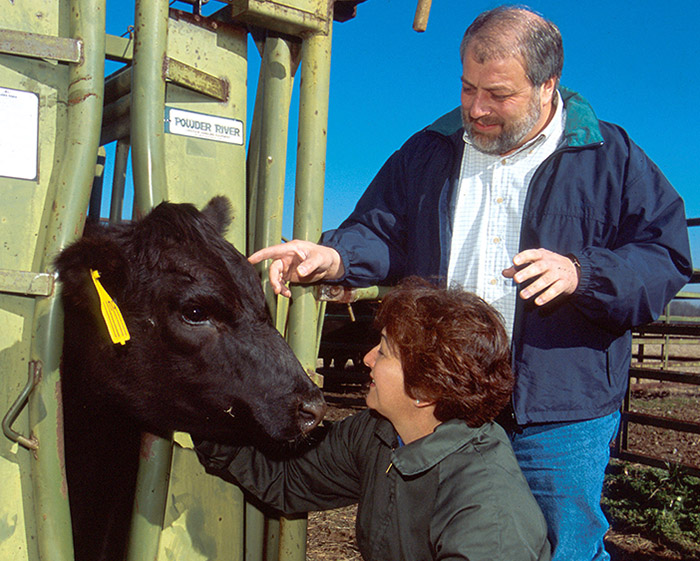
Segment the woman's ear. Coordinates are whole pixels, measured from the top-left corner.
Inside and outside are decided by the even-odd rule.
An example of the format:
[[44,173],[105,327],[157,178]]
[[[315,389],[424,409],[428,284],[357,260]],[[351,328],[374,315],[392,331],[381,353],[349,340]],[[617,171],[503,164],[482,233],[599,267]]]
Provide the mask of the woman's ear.
[[435,401],[434,400],[424,399],[416,399],[414,402],[415,406],[419,408],[422,408],[435,405]]

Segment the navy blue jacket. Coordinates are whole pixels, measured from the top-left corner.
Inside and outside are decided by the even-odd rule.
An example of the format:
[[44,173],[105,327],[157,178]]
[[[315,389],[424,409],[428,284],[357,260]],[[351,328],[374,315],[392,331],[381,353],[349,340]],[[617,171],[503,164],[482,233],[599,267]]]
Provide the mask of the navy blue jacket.
[[[518,424],[592,419],[618,410],[626,388],[631,351],[631,328],[654,320],[693,273],[683,201],[657,167],[619,126],[598,120],[589,105],[579,94],[560,88],[567,114],[564,143],[539,166],[528,187],[520,235],[520,249],[543,248],[562,254],[575,253],[581,264],[580,282],[574,294],[540,307],[518,298],[513,335],[513,361],[516,377],[513,404]],[[337,229],[326,232],[320,242],[339,251],[347,273],[338,281],[355,286],[390,284],[412,274],[444,282],[449,259],[452,217],[464,144],[459,107],[412,137],[388,159],[359,201],[353,213]]]

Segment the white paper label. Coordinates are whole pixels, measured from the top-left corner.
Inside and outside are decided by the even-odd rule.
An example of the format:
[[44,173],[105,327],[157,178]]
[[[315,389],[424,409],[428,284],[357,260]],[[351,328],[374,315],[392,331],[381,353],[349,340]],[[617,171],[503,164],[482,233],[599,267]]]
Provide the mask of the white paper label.
[[9,89],[0,87],[0,176],[31,180],[36,179],[38,170],[38,133],[39,111],[39,96],[32,92]]
[[242,122],[235,119],[231,119],[166,107],[165,124],[165,132],[173,134],[181,135],[239,145],[243,145],[244,141],[243,135],[244,131],[244,126]]

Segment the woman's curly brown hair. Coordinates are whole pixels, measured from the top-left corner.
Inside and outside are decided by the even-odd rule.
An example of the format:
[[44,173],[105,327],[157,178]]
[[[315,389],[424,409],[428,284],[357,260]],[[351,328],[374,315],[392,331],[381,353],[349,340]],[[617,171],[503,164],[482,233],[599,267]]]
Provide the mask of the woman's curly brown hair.
[[390,345],[402,362],[405,390],[411,398],[435,401],[435,417],[442,422],[456,417],[465,420],[469,426],[476,427],[493,420],[508,402],[513,388],[509,341],[498,312],[476,295],[457,288],[438,288],[419,278],[411,278],[404,281],[384,297],[376,318],[377,328],[385,330]]

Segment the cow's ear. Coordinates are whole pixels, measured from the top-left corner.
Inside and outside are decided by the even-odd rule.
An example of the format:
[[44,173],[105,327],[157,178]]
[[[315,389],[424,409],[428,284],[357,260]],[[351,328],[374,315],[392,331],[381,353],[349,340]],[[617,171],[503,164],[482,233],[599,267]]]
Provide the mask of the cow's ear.
[[202,210],[202,212],[207,220],[207,221],[211,223],[219,234],[223,235],[231,224],[232,220],[232,206],[230,200],[223,196],[218,196],[211,199],[207,205]]
[[103,285],[109,290],[112,297],[117,298],[128,286],[128,277],[127,257],[123,249],[116,240],[103,234],[88,234],[61,252],[54,262],[63,288],[63,298],[67,300],[74,305],[81,307],[91,306],[94,301],[93,295],[95,288],[91,278],[91,270],[98,271]]

